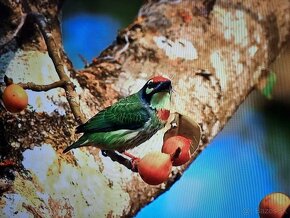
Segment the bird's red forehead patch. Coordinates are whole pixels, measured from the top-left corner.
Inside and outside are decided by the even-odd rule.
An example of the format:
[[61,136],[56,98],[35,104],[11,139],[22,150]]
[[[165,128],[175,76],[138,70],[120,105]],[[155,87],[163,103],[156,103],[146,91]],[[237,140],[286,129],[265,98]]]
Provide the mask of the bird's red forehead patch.
[[150,79],[155,83],[160,82],[170,81],[169,80],[169,79],[162,76],[156,76]]

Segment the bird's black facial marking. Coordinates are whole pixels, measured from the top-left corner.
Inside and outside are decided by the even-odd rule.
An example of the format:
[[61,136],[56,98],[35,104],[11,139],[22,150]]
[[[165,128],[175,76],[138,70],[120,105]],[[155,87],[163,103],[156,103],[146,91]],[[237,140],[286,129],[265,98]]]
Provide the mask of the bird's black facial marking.
[[160,92],[171,92],[172,88],[171,82],[170,80],[154,82],[153,80],[149,80],[140,91],[142,92],[142,98],[148,102],[150,102],[151,99],[154,94]]
[[150,79],[147,83],[147,88],[153,88],[157,86],[158,84],[159,83],[155,83],[151,80]]

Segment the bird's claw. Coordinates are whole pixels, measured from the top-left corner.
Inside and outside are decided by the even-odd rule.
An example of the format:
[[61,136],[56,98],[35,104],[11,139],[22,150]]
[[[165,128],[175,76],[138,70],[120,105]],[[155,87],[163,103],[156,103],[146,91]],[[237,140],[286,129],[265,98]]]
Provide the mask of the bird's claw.
[[133,155],[125,151],[124,150],[123,154],[128,157],[130,158],[130,163],[131,161],[132,168],[131,170],[135,172],[138,172],[138,167],[137,167],[140,160],[140,158]]
[[131,158],[132,170],[132,171],[137,172],[138,172],[138,164],[140,160],[140,158],[133,158],[132,160]]

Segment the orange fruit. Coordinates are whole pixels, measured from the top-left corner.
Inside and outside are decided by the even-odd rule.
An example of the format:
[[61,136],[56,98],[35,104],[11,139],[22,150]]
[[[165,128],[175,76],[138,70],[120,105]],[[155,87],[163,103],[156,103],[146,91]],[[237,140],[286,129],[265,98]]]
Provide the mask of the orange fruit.
[[162,148],[162,152],[168,154],[173,155],[176,151],[178,147],[181,149],[181,152],[178,157],[173,159],[173,166],[179,166],[184,164],[190,160],[191,156],[190,150],[191,142],[193,142],[189,139],[182,136],[180,136],[176,135],[178,136],[173,136],[167,139],[164,143]]
[[259,213],[261,218],[282,218],[285,213],[287,213],[286,211],[290,206],[290,198],[286,195],[282,193],[277,193],[272,193],[264,197],[261,201],[259,207]]
[[138,162],[137,167],[138,167],[138,171],[142,179],[147,183],[151,185],[156,185],[160,184],[168,179],[169,176],[172,168],[172,164],[170,155],[159,152],[152,152],[147,154]]
[[4,91],[2,96],[2,100],[7,110],[11,112],[16,113],[21,111],[27,107],[28,103],[28,97],[26,91],[20,86],[16,84],[10,84],[12,85],[7,86]]

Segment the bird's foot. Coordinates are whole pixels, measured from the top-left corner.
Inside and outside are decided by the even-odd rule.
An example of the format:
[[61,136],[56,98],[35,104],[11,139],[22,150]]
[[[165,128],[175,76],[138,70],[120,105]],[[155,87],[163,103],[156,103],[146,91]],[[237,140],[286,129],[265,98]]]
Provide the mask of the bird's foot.
[[123,154],[128,157],[129,157],[132,165],[132,171],[137,172],[138,170],[138,168],[137,167],[140,160],[140,158],[133,155],[125,151],[121,153]]

